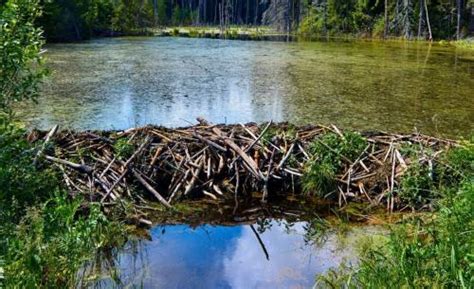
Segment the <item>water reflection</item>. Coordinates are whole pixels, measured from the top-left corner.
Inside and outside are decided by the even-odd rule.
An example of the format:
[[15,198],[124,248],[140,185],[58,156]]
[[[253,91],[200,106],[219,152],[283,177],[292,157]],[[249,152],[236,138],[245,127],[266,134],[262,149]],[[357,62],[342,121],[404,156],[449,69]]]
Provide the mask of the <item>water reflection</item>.
[[474,116],[474,56],[472,52],[453,48],[412,43],[344,42],[285,43],[174,38],[115,38],[97,40],[76,44],[57,44],[49,46],[47,56],[53,75],[44,88],[44,97],[38,106],[22,106],[22,116],[38,127],[46,128],[58,123],[64,126],[83,129],[121,129],[150,123],[169,126],[187,125],[198,116],[203,116],[213,122],[282,121],[291,121],[299,124],[321,122],[357,129],[380,129],[394,131],[411,131],[416,127],[427,133],[437,133],[450,136],[467,135],[473,130]]
[[[105,278],[94,283],[89,287],[102,288],[136,286],[148,288],[309,288],[314,284],[315,276],[322,273],[346,260],[350,262],[353,258],[354,242],[341,246],[335,234],[329,234],[323,243],[315,243],[308,238],[308,223],[302,222],[290,224],[284,221],[267,220],[265,224],[261,224],[255,232],[250,225],[230,226],[214,226],[206,225],[195,228],[184,225],[158,226],[151,230],[152,240],[128,244],[124,250],[116,253],[114,268],[117,273],[117,279]],[[352,231],[348,236],[358,236],[375,232],[370,228],[365,228],[364,231]]]

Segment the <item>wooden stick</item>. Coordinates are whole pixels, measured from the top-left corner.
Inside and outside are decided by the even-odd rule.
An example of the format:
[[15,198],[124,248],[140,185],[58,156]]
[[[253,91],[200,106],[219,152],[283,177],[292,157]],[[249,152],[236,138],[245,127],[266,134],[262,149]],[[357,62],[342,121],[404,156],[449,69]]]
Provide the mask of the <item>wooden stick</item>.
[[168,208],[172,208],[172,207],[150,184],[134,169],[132,169],[132,172],[135,177],[148,191],[154,195],[156,199],[161,202],[164,206]]

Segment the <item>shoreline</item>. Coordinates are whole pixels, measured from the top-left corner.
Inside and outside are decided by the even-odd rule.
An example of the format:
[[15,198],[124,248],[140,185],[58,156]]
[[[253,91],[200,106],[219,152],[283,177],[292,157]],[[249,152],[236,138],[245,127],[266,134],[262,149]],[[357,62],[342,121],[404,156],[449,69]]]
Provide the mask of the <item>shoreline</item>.
[[278,31],[267,26],[252,26],[248,27],[244,26],[233,26],[221,29],[219,26],[168,26],[164,27],[153,27],[124,32],[109,31],[96,33],[92,38],[75,41],[63,41],[59,40],[47,41],[47,43],[78,43],[92,39],[126,37],[173,37],[196,38],[234,40],[257,41],[301,42],[341,41],[392,43],[416,43],[430,45],[436,45],[467,50],[474,50],[474,37],[468,37],[460,40],[446,39],[436,39],[432,41],[425,39],[419,39],[415,38],[409,39],[398,36],[389,36],[386,38],[361,34],[308,35],[302,34],[296,31],[287,33]]

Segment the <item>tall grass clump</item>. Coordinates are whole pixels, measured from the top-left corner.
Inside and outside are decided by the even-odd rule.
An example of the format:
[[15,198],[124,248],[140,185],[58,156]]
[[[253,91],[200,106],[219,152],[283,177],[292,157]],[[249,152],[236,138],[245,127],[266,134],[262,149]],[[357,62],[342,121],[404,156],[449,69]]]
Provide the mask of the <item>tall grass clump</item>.
[[310,145],[309,150],[311,157],[307,164],[303,178],[302,177],[303,190],[308,193],[315,193],[321,196],[328,196],[336,190],[336,176],[348,163],[348,161],[355,161],[363,152],[367,145],[367,140],[363,138],[360,134],[353,132],[346,132],[341,135],[334,133],[328,133],[316,138]]
[[122,235],[119,224],[108,221],[101,211],[98,205],[89,206],[87,213],[82,212],[81,200],[70,200],[59,192],[57,196],[38,206],[31,207],[18,225],[15,231],[8,239],[8,249],[4,256],[5,266],[5,278],[4,283],[7,288],[73,288],[78,280],[78,271],[88,261],[93,260],[95,255],[100,251],[122,242]]
[[474,148],[473,143],[469,142],[460,147],[452,149],[441,157],[440,165],[436,172],[438,176],[438,183],[434,187],[441,198],[436,201],[436,211],[422,215],[392,226],[390,235],[384,239],[381,245],[369,247],[360,252],[360,260],[358,265],[353,267],[344,266],[318,278],[316,288],[391,288],[395,285],[401,288],[474,288]]

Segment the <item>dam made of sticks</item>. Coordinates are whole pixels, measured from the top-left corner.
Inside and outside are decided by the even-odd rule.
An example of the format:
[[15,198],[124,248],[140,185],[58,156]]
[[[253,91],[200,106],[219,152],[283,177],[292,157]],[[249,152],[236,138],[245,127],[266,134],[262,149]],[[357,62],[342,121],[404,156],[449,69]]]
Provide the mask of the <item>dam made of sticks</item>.
[[409,134],[395,134],[376,131],[359,133],[342,130],[332,125],[328,126],[320,125],[296,126],[286,123],[215,125],[199,118],[197,125],[173,129],[156,126],[148,126],[118,131],[79,131],[61,130],[56,126],[50,131],[30,131],[28,141],[38,143],[38,152],[35,161],[39,167],[58,170],[65,185],[72,194],[82,194],[85,201],[111,205],[127,200],[134,204],[156,201],[169,208],[182,199],[205,199],[211,202],[233,202],[237,208],[239,201],[257,196],[264,203],[279,195],[292,195],[297,198],[309,195],[315,195],[334,202],[335,206],[343,206],[351,202],[360,202],[383,207],[390,211],[407,209],[411,204],[398,195],[402,178],[412,166],[423,167],[430,173],[442,154],[452,147],[458,146],[458,142],[415,133]]

